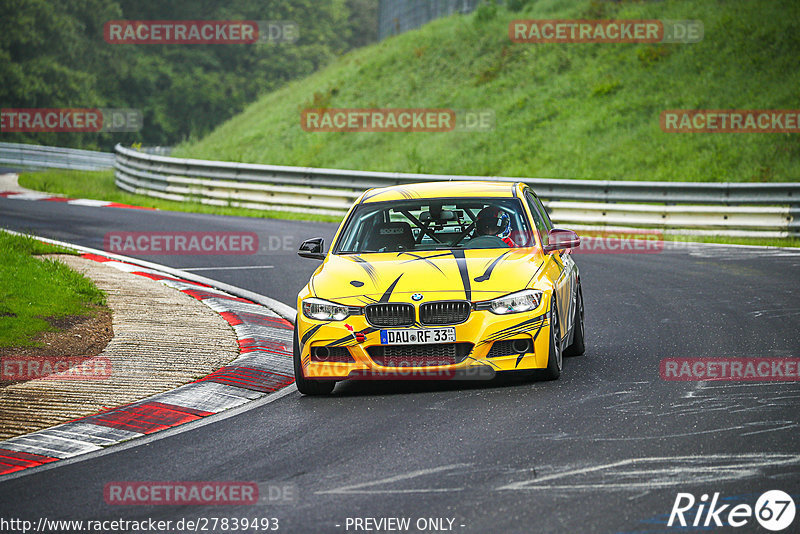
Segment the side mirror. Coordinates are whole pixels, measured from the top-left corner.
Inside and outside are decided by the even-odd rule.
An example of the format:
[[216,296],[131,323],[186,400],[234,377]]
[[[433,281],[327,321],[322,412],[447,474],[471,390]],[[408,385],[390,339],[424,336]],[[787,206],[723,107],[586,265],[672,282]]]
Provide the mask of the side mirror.
[[323,253],[324,243],[324,238],[318,237],[304,241],[299,247],[298,254],[301,257],[320,260],[325,260],[325,254]]
[[545,247],[544,252],[547,253],[558,250],[576,248],[580,246],[580,238],[574,231],[565,229],[553,228],[548,233],[548,240],[549,244]]

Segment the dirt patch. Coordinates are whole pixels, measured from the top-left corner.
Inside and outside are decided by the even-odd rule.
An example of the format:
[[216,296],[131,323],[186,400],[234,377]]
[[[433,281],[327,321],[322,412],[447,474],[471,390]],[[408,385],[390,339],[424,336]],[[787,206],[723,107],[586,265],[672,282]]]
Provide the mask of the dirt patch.
[[[0,347],[0,359],[7,357],[28,357],[47,358],[88,357],[96,356],[102,352],[113,337],[112,314],[109,308],[93,305],[94,315],[74,315],[55,318],[44,318],[52,326],[59,331],[42,332],[33,340],[42,345],[34,347]],[[0,380],[0,388],[17,382]]]

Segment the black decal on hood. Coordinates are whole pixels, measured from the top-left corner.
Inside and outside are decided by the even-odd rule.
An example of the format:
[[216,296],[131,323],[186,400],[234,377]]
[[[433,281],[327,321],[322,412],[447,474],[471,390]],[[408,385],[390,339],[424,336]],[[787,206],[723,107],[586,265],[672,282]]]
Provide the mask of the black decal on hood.
[[[418,255],[413,253],[407,252],[401,252],[400,255],[406,254],[411,256],[415,259],[411,259],[404,262],[403,263],[415,262],[420,260],[425,262],[430,265],[436,269],[442,274],[444,274],[443,272],[434,262],[430,261],[430,257],[426,257]],[[434,257],[445,256],[449,256],[449,254],[445,254],[441,255],[433,256]]]
[[481,276],[474,278],[474,282],[481,282],[485,281],[489,279],[494,268],[506,255],[510,254],[510,251],[504,253],[493,261],[488,267],[485,272]]
[[399,281],[403,274],[400,274],[394,282],[393,282],[382,296],[379,302],[388,302],[394,289]]
[[456,260],[457,264],[464,288],[466,300],[471,301],[471,287],[468,270],[466,258],[463,250],[453,250],[452,253]]
[[377,273],[374,267],[368,262],[362,258],[358,256],[349,256],[349,258],[353,260],[363,268],[368,275],[375,286],[377,287],[379,282],[379,278]]
[[349,283],[353,286],[356,287],[362,287],[364,284],[365,283],[357,280],[353,280]]

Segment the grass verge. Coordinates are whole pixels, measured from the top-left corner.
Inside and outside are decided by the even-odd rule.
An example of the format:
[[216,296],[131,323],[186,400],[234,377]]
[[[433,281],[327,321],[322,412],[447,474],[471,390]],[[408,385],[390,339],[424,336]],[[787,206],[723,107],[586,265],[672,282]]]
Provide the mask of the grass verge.
[[73,315],[94,315],[96,306],[106,305],[106,296],[89,279],[59,262],[48,259],[37,259],[35,255],[53,253],[75,253],[61,247],[53,246],[40,242],[29,236],[19,236],[0,231],[0,347],[17,346],[37,346],[33,340],[37,334],[46,331],[57,331],[48,320]]
[[[796,109],[800,79],[800,2],[789,0],[758,2],[743,0],[622,1],[584,0],[515,0],[504,5],[521,8],[518,12],[486,3],[473,14],[447,17],[345,55],[317,73],[266,94],[202,139],[188,141],[174,150],[174,156],[282,165],[422,173],[520,177],[719,182],[786,182],[800,179],[800,133],[665,133],[660,126],[660,113],[669,109]],[[701,20],[705,29],[702,41],[689,44],[586,43],[514,44],[508,37],[509,23],[516,19],[622,19]],[[496,119],[493,131],[423,133],[403,132],[307,132],[301,126],[301,111],[310,108],[443,108],[493,111]]]

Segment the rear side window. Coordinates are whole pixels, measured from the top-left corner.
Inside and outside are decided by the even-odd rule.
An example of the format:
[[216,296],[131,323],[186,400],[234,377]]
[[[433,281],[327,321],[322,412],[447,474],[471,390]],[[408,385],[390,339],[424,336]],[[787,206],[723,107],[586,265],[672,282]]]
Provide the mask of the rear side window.
[[549,230],[552,228],[552,224],[544,208],[538,198],[534,197],[528,190],[525,194],[526,201],[534,219],[534,224],[539,234],[543,248],[549,244],[548,235]]
[[547,228],[549,232],[554,226],[552,222],[546,209],[540,199],[534,195],[533,196],[534,202],[538,207]]

